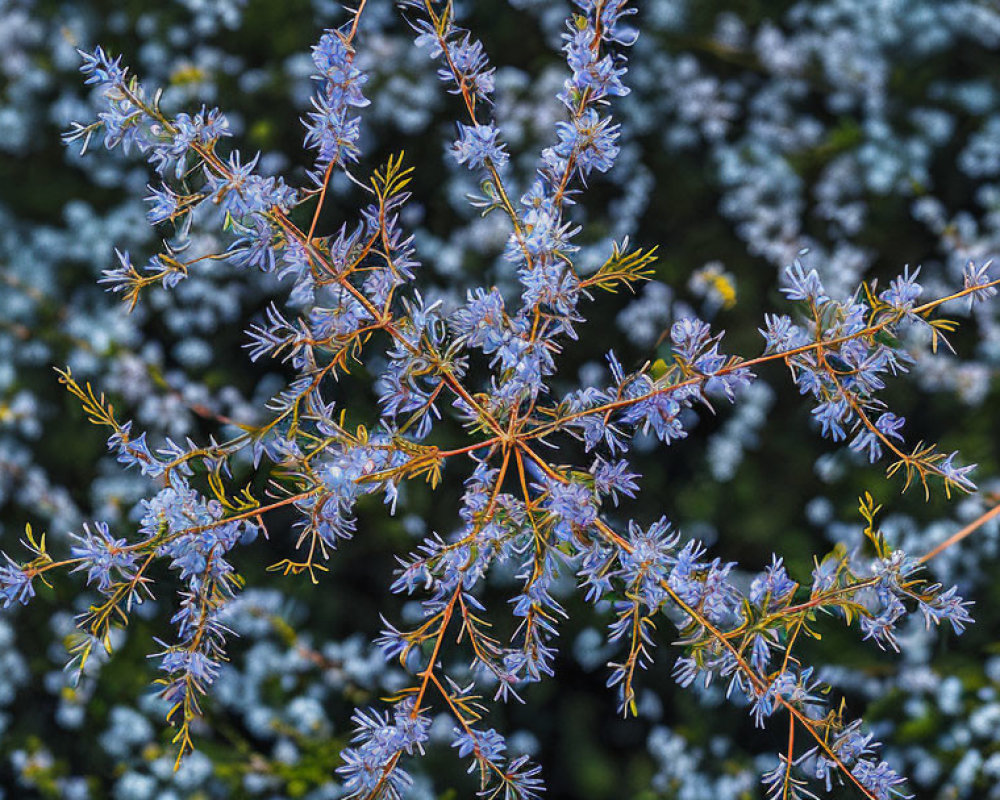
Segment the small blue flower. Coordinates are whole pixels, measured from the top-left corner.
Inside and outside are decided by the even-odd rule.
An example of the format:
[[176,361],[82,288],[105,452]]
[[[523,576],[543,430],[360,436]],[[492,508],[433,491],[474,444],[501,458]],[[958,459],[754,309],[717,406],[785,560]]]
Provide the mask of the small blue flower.
[[76,50],[84,60],[79,70],[87,76],[85,83],[89,85],[96,84],[103,86],[120,86],[124,84],[127,72],[121,65],[121,55],[112,61],[109,55],[99,45],[91,54],[82,50]]
[[970,296],[970,306],[976,302],[982,302],[997,295],[997,287],[988,285],[991,281],[989,270],[992,264],[992,259],[977,267],[974,262],[969,261],[963,272],[964,288],[973,290]]
[[899,311],[911,311],[922,292],[922,287],[915,281],[920,272],[920,266],[911,274],[907,265],[904,270],[903,275],[897,277],[890,283],[890,288],[882,292],[879,296],[881,300]]
[[877,762],[864,759],[859,759],[854,765],[851,770],[852,775],[869,791],[879,800],[893,800],[893,798],[911,798],[901,787],[906,780],[900,776],[885,761]]
[[937,465],[942,475],[946,480],[964,491],[970,492],[975,491],[975,483],[967,476],[976,468],[976,464],[959,467],[954,465],[953,460],[958,454],[957,450],[950,454],[942,461]]
[[562,539],[570,539],[574,530],[584,530],[593,525],[597,517],[597,509],[593,491],[583,484],[575,481],[561,482],[550,478],[544,487],[548,494],[544,504],[545,508],[551,512],[556,519],[555,529]]
[[133,577],[133,569],[138,557],[137,553],[128,550],[126,540],[112,538],[107,523],[97,522],[92,530],[86,523],[82,535],[71,535],[78,543],[71,548],[71,553],[74,558],[82,559],[81,564],[73,571],[86,570],[88,584],[96,584],[99,591],[106,592],[115,580],[115,573],[126,579]]
[[600,118],[596,110],[591,107],[568,123],[564,122],[556,124],[559,142],[554,151],[563,158],[575,160],[576,168],[584,179],[594,168],[603,173],[610,170],[619,152],[617,141],[619,134],[619,125],[611,125],[611,117]]
[[806,273],[801,262],[797,258],[793,264],[787,267],[784,272],[784,276],[788,285],[780,290],[789,300],[799,300],[818,305],[825,303],[829,298],[825,293],[824,288],[816,271],[812,269]]
[[619,493],[633,499],[639,487],[635,480],[640,475],[629,472],[630,464],[624,459],[610,462],[598,457],[591,467],[590,471],[594,477],[594,482],[597,492],[602,495],[610,495],[615,505],[617,506]]
[[7,608],[16,603],[27,605],[35,595],[31,575],[4,554],[7,564],[0,566],[0,601],[2,601],[2,608]]
[[490,124],[465,125],[458,122],[459,138],[453,145],[453,152],[458,163],[467,165],[471,170],[486,165],[488,162],[497,169],[501,169],[506,163],[508,158],[502,143],[498,142],[499,130]]
[[957,593],[957,588],[953,586],[941,593],[935,594],[929,599],[919,598],[919,607],[924,616],[927,627],[930,628],[931,623],[938,625],[945,621],[950,622],[955,633],[960,634],[964,631],[965,625],[974,622],[967,608],[972,605],[972,601],[964,601]]
[[764,608],[765,598],[768,606],[763,610],[770,610],[780,605],[794,590],[798,585],[790,579],[783,565],[783,559],[772,554],[772,563],[763,573],[754,578],[751,584],[749,595],[749,600],[753,605]]
[[474,729],[465,730],[455,727],[451,745],[458,749],[458,755],[463,758],[472,755],[478,760],[484,760],[495,764],[502,758],[507,746],[503,736],[494,729],[482,731]]
[[147,218],[151,225],[156,225],[171,219],[177,214],[180,207],[180,196],[164,184],[161,189],[156,189],[151,186],[149,188],[151,193],[145,200],[151,204],[147,212]]

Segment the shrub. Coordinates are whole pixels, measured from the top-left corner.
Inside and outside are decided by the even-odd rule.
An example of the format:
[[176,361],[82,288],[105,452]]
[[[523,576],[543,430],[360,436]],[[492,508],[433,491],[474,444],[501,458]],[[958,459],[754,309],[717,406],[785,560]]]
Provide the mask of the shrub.
[[[801,646],[840,621],[882,650],[900,651],[899,632],[910,616],[961,633],[972,620],[968,600],[925,574],[927,562],[997,516],[985,509],[958,533],[933,547],[910,553],[884,531],[871,493],[860,496],[864,545],[844,543],[816,559],[811,575],[790,573],[781,554],[756,574],[710,553],[706,544],[677,530],[667,516],[638,519],[628,512],[642,481],[630,453],[658,445],[675,447],[716,404],[750,402],[763,365],[784,363],[822,435],[865,462],[886,464],[888,476],[931,497],[976,491],[959,455],[907,436],[906,420],[884,393],[888,379],[927,362],[957,329],[940,307],[987,300],[997,293],[985,260],[966,261],[961,284],[925,300],[919,270],[906,268],[882,288],[872,279],[851,287],[839,268],[822,279],[814,253],[800,253],[783,272],[781,306],[761,316],[762,355],[728,355],[721,333],[691,311],[674,313],[653,360],[623,360],[597,335],[606,367],[576,379],[574,350],[589,344],[585,314],[605,292],[636,291],[656,274],[657,249],[622,238],[610,245],[585,231],[587,192],[621,155],[622,130],[611,114],[629,92],[625,53],[639,35],[626,3],[580,1],[566,23],[562,46],[568,69],[557,95],[563,114],[528,178],[516,173],[494,103],[497,76],[480,41],[458,24],[452,4],[402,2],[403,14],[462,113],[449,153],[476,181],[471,207],[506,232],[496,278],[448,292],[421,263],[419,243],[409,231],[413,169],[398,152],[361,177],[367,79],[354,50],[364,46],[366,3],[313,47],[315,93],[303,122],[313,165],[304,189],[262,168],[261,158],[230,146],[232,127],[219,109],[167,112],[159,95],[101,47],[82,53],[82,71],[104,103],[95,122],[73,124],[67,143],[140,154],[153,170],[146,219],[165,237],[161,251],[143,263],[121,249],[100,281],[133,311],[151,289],[178,289],[205,267],[222,261],[280,287],[283,293],[244,334],[249,362],[273,361],[294,374],[267,401],[262,420],[227,424],[225,436],[165,436],[157,443],[68,367],[58,374],[119,462],[147,479],[132,521],[83,523],[61,553],[27,528],[25,555],[5,554],[0,586],[4,607],[27,605],[58,571],[79,572],[94,596],[70,640],[70,671],[78,681],[114,650],[116,635],[168,585],[176,588],[171,635],[153,652],[167,721],[173,725],[178,775],[212,769],[193,755],[204,695],[222,678],[233,629],[251,629],[254,616],[270,618],[300,658],[331,668],[346,660],[311,648],[281,622],[273,595],[245,593],[236,554],[266,534],[285,554],[268,568],[322,589],[329,561],[359,535],[359,508],[380,497],[389,515],[420,509],[447,476],[458,506],[451,531],[427,535],[399,561],[391,590],[420,600],[399,618],[384,618],[376,646],[405,676],[382,703],[353,711],[354,735],[336,759],[324,750],[316,760],[353,797],[397,796],[412,787],[412,764],[436,743],[435,718],[485,796],[532,797],[543,791],[542,767],[508,743],[489,718],[506,702],[533,703],[534,685],[555,676],[560,628],[573,610],[607,627],[590,648],[608,652],[607,679],[623,716],[639,714],[638,684],[669,624],[678,630],[673,676],[681,687],[702,691],[718,683],[758,728],[787,715],[787,743],[762,774],[768,797],[804,798],[851,789],[870,798],[906,797],[905,781],[883,757],[874,733],[840,703]],[[738,191],[723,203],[754,251],[774,261],[788,249]],[[335,174],[345,176],[364,205],[353,220],[328,226],[323,208]],[[701,269],[692,285],[717,309],[735,303],[735,290],[723,266]],[[296,699],[292,727],[326,736],[323,705],[307,693]],[[721,137],[728,111],[692,113],[710,141]],[[748,189],[757,167],[724,165],[723,174]],[[229,240],[224,250],[206,250],[200,232],[215,225]],[[124,708],[112,712],[114,728],[143,728]],[[691,67],[678,63],[677,81],[692,81]]]

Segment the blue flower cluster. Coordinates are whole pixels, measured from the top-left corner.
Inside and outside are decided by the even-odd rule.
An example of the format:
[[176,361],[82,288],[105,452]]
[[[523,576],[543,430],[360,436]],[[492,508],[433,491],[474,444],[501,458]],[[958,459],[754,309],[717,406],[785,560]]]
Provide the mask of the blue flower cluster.
[[[940,339],[947,346],[948,323],[924,318],[928,307],[914,306],[923,289],[916,281],[920,269],[911,274],[908,269],[877,296],[868,288],[864,300],[856,296],[843,303],[829,298],[815,269],[807,272],[799,260],[786,270],[787,286],[781,290],[789,299],[801,302],[810,309],[805,328],[795,323],[786,315],[769,315],[762,330],[768,353],[783,354],[801,393],[814,397],[813,418],[820,424],[823,435],[840,442],[851,436],[850,449],[866,454],[872,464],[880,460],[887,449],[896,459],[889,469],[890,474],[902,468],[908,484],[916,476],[927,490],[928,475],[941,477],[948,492],[955,487],[968,492],[976,488],[968,476],[973,467],[954,465],[955,452],[946,456],[931,446],[919,445],[908,454],[900,449],[904,419],[889,410],[875,394],[886,386],[883,376],[906,372],[913,359],[894,345],[899,323],[911,322],[928,329],[935,349]],[[974,268],[969,269],[965,282],[970,298],[982,294]]]

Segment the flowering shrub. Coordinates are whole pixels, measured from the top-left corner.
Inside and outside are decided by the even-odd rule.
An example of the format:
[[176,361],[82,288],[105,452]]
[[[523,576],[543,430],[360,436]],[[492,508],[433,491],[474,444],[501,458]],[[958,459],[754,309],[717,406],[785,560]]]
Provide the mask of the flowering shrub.
[[[254,618],[267,618],[305,660],[331,670],[347,659],[300,642],[267,593],[253,594],[237,567],[240,549],[267,535],[284,553],[269,569],[322,590],[329,563],[366,536],[358,520],[369,496],[382,499],[386,516],[420,509],[423,487],[462,486],[451,529],[431,533],[399,555],[392,592],[417,599],[399,619],[387,612],[375,644],[399,669],[382,702],[354,709],[351,741],[318,761],[349,797],[395,797],[413,790],[421,758],[445,738],[485,796],[530,798],[542,793],[544,767],[507,741],[493,718],[505,704],[534,702],[535,684],[556,678],[560,635],[571,605],[607,629],[585,648],[600,653],[621,715],[639,715],[643,674],[657,668],[655,646],[677,640],[672,674],[679,686],[703,693],[717,685],[760,728],[780,726],[786,740],[759,774],[762,794],[779,799],[828,796],[906,797],[910,790],[870,729],[837,699],[834,683],[802,650],[840,623],[879,649],[898,652],[910,618],[960,634],[972,621],[970,601],[931,577],[927,563],[998,516],[985,508],[958,533],[914,550],[884,529],[871,493],[862,492],[863,538],[816,555],[811,573],[789,572],[780,553],[756,574],[718,556],[664,517],[641,519],[629,512],[643,482],[632,453],[676,446],[715,405],[761,402],[758,373],[770,362],[785,364],[821,435],[862,462],[885,464],[887,477],[930,498],[976,492],[971,470],[956,453],[915,439],[884,391],[898,373],[925,371],[958,328],[940,307],[983,303],[997,293],[987,259],[963,260],[961,282],[926,298],[918,269],[905,268],[883,288],[874,278],[850,286],[836,257],[820,276],[823,247],[797,255],[744,220],[740,232],[769,260],[789,256],[777,302],[758,321],[764,351],[743,357],[725,353],[723,334],[690,310],[673,313],[654,361],[623,359],[601,341],[604,366],[580,382],[564,368],[590,340],[585,317],[605,293],[642,292],[637,303],[665,306],[641,286],[656,276],[658,249],[630,241],[587,243],[586,192],[622,155],[623,129],[613,115],[629,91],[626,52],[641,40],[633,8],[616,0],[577,3],[561,33],[566,69],[556,92],[561,114],[533,167],[518,172],[498,114],[497,73],[476,35],[460,26],[452,4],[406,1],[399,9],[460,112],[449,156],[471,174],[469,204],[504,233],[495,280],[461,282],[465,296],[440,289],[410,228],[414,171],[403,153],[392,153],[367,175],[361,167],[369,75],[361,68],[368,9],[363,1],[342,26],[325,31],[312,51],[314,94],[302,120],[313,165],[304,188],[265,169],[261,156],[240,150],[226,114],[216,108],[172,112],[159,94],[102,47],[81,52],[83,74],[102,102],[95,122],[74,122],[64,139],[82,153],[99,145],[149,162],[146,220],[164,237],[161,251],[145,261],[120,248],[99,281],[136,313],[149,293],[182,288],[222,262],[279,293],[244,334],[249,363],[273,362],[291,374],[252,422],[221,418],[226,436],[165,432],[155,443],[88,382],[61,368],[59,380],[106,435],[110,453],[144,479],[133,516],[85,522],[57,548],[28,528],[22,553],[7,548],[0,574],[3,607],[27,606],[59,572],[78,572],[93,596],[67,638],[70,676],[81,682],[115,651],[120,632],[172,588],[171,632],[151,654],[179,771],[206,769],[196,750],[205,697],[226,690],[227,650],[235,632],[256,636]],[[723,268],[711,265],[691,279],[710,311],[735,304],[735,291]],[[356,216],[329,226],[324,210],[338,175],[362,203]],[[325,718],[318,698],[304,693],[293,716],[307,731],[323,733]],[[145,718],[123,708],[111,717],[116,728],[142,728]],[[491,580],[511,589],[498,608]],[[672,734],[661,729],[655,746],[668,753]],[[226,245],[220,250],[202,232],[215,227]],[[128,748],[131,734],[118,733],[107,746]],[[706,138],[719,139],[719,126],[704,118]],[[678,65],[680,85],[693,76]]]

